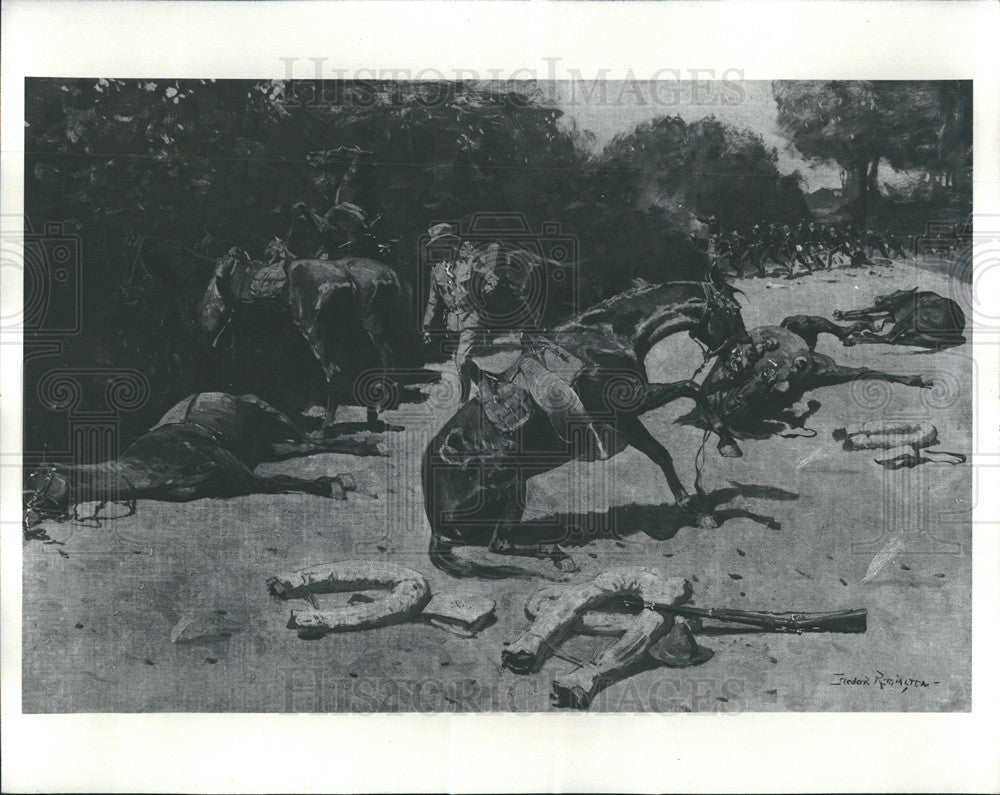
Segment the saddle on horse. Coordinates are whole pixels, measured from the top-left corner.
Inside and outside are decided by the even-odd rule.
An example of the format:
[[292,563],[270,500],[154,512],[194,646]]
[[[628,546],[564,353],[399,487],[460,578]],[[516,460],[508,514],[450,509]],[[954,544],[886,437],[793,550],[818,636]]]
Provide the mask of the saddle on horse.
[[627,446],[610,425],[595,423],[572,386],[586,365],[583,361],[551,340],[536,342],[526,347],[521,341],[509,339],[488,344],[473,351],[471,358],[479,370],[480,375],[478,383],[480,400],[489,421],[502,431],[511,433],[529,422],[536,406],[545,412],[556,434],[573,447],[575,457],[587,461],[606,460]]
[[266,262],[252,259],[245,251],[231,250],[229,256],[234,259],[234,264],[228,278],[233,297],[240,302],[250,304],[261,300],[280,299],[288,288],[288,275],[283,257],[271,254],[270,261]]

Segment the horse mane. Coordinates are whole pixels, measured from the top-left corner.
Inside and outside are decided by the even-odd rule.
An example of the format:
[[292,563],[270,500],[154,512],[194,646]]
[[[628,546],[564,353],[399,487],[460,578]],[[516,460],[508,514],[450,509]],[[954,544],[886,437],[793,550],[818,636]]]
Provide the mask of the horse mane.
[[650,292],[667,287],[689,285],[703,285],[703,282],[686,280],[657,283],[651,283],[640,278],[632,279],[632,285],[624,290],[606,298],[569,318],[556,328],[562,329],[575,325],[588,325],[588,321],[611,312],[622,304]]

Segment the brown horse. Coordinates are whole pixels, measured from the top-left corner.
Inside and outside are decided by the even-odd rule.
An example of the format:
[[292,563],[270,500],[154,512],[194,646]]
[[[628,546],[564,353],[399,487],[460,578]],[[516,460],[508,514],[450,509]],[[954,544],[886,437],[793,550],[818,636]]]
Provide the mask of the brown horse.
[[[801,401],[805,393],[819,388],[864,380],[874,380],[922,388],[933,387],[933,378],[918,374],[896,374],[863,367],[851,367],[838,364],[830,357],[815,351],[815,334],[807,335],[808,331],[817,331],[816,327],[797,316],[785,320],[781,327],[763,326],[752,329],[750,335],[756,349],[765,352],[752,365],[740,371],[736,376],[722,363],[717,363],[704,379],[702,387],[717,414],[739,438],[769,435],[775,429],[796,432],[788,426],[788,421],[800,427],[807,415]],[[818,408],[819,403],[812,400],[807,412],[812,413]],[[695,414],[684,419],[695,419]]]
[[[845,345],[878,343],[915,346],[936,349],[960,345],[966,341],[964,334],[966,323],[965,315],[956,302],[930,291],[919,291],[914,288],[909,290],[901,290],[875,298],[873,305],[862,309],[834,312],[834,319],[857,321],[842,340]],[[891,328],[883,334],[877,334],[874,324],[878,322],[891,323]]]
[[47,517],[63,517],[78,501],[123,501],[141,498],[168,501],[186,501],[208,497],[230,497],[258,493],[305,493],[324,497],[343,496],[342,484],[337,477],[302,478],[288,475],[257,476],[254,470],[262,463],[329,452],[359,455],[384,455],[384,450],[373,435],[363,434],[318,441],[309,440],[287,416],[254,395],[236,396],[224,393],[195,393],[171,408],[153,427],[130,444],[117,459],[93,464],[55,465],[30,473],[27,478],[25,524],[28,528]]
[[522,522],[527,479],[575,459],[593,460],[615,454],[630,445],[648,455],[661,469],[676,503],[690,512],[693,525],[717,526],[711,514],[700,508],[678,478],[668,450],[652,436],[639,419],[642,414],[681,397],[691,398],[704,413],[720,440],[718,448],[723,456],[741,456],[741,451],[697,384],[687,379],[669,383],[650,383],[644,365],[645,356],[658,341],[685,330],[708,349],[707,353],[725,358],[737,370],[753,350],[731,287],[709,282],[676,282],[657,285],[640,284],[533,338],[528,346],[540,362],[552,351],[582,363],[570,385],[586,419],[568,433],[549,415],[558,414],[524,392],[521,410],[528,418],[513,431],[492,420],[480,396],[466,403],[445,423],[424,452],[422,478],[426,513],[431,527],[430,556],[434,565],[454,576],[506,577],[526,574],[517,567],[479,565],[456,557],[451,549],[457,545],[485,546],[495,553],[549,558],[563,571],[576,567],[558,545],[564,533],[557,523]]
[[338,405],[366,405],[370,430],[378,430],[377,409],[391,407],[399,388],[393,381],[415,342],[415,326],[412,322],[412,289],[392,268],[374,260],[354,257],[335,260],[294,258],[282,241],[275,239],[264,254],[269,263],[252,261],[246,253],[236,248],[220,260],[198,304],[199,327],[205,340],[214,343],[235,313],[256,308],[270,309],[273,314],[296,328],[308,344],[326,379],[326,402],[323,423],[324,436],[331,434]]

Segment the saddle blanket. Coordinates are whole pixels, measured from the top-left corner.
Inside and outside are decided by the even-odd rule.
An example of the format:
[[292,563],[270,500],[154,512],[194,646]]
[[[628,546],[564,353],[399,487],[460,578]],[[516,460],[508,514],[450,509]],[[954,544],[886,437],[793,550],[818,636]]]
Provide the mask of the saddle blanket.
[[481,401],[489,420],[503,432],[512,432],[528,422],[536,405],[545,412],[558,436],[571,445],[575,458],[588,461],[606,460],[628,445],[609,425],[594,423],[573,386],[586,363],[564,349],[548,345],[529,353],[521,353],[502,372],[485,372],[479,383]]

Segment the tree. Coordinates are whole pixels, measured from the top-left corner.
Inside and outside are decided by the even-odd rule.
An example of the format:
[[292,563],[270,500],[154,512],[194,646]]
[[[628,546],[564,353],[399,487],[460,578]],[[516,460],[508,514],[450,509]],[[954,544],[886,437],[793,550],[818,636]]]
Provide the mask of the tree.
[[661,117],[640,125],[630,133],[617,136],[605,150],[601,162],[607,170],[618,175],[620,199],[638,206],[675,203],[690,207],[699,217],[715,216],[724,227],[739,228],[762,222],[799,220],[810,215],[796,177],[784,178],[777,169],[777,153],[754,132],[739,129],[712,117],[688,124],[678,117]]
[[[771,86],[778,108],[778,123],[795,148],[808,159],[837,162],[848,175],[844,186],[855,193],[857,215],[863,223],[867,220],[871,204],[879,195],[877,179],[879,164],[884,160],[897,170],[930,167],[944,159],[949,160],[966,139],[964,117],[964,87],[926,81],[775,81]],[[971,127],[968,139],[971,146]]]
[[938,137],[938,153],[936,165],[939,170],[946,174],[950,185],[968,189],[971,177],[973,134],[973,118],[972,114],[973,88],[972,81],[939,81],[932,84],[937,92],[943,118]]

